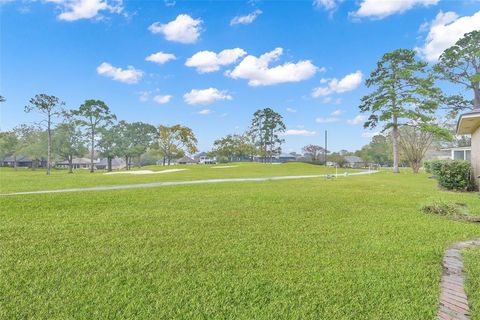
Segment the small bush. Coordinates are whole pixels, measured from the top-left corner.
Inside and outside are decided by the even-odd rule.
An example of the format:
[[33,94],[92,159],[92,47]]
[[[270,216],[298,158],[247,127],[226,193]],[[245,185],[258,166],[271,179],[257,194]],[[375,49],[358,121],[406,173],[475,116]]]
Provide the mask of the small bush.
[[467,191],[472,191],[476,190],[476,186],[471,165],[469,161],[451,160],[442,160],[440,161],[429,161],[427,166],[430,173],[437,179],[440,186],[441,187],[448,190]]
[[421,206],[421,209],[424,213],[433,214],[455,218],[459,218],[460,219],[465,218],[469,216],[467,205],[464,203],[458,203],[447,201],[439,200],[435,200]]
[[428,173],[432,173],[431,170],[431,162],[433,161],[425,161],[423,164],[423,166],[426,172]]
[[440,173],[441,169],[444,164],[445,163],[449,161],[450,160],[435,160],[431,161],[427,161],[426,164],[426,171],[428,166],[428,171],[426,172],[433,174],[434,176],[438,176]]

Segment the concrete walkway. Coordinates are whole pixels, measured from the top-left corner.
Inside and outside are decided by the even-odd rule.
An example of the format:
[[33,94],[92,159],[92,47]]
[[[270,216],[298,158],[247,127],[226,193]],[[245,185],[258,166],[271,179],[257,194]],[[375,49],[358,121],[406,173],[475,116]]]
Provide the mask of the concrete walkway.
[[465,281],[463,271],[463,265],[461,253],[462,250],[471,247],[480,246],[480,239],[457,243],[446,250],[442,263],[443,269],[441,284],[441,291],[437,318],[443,320],[466,320],[470,319],[470,311],[467,296],[464,287]]
[[379,171],[367,171],[363,172],[358,172],[343,174],[331,174],[309,175],[285,176],[262,177],[258,178],[234,178],[220,179],[198,180],[184,181],[162,182],[139,184],[105,186],[82,188],[66,189],[50,190],[32,191],[8,193],[0,194],[0,196],[25,195],[37,194],[58,193],[80,192],[124,189],[145,188],[160,187],[164,186],[179,185],[204,184],[213,183],[240,182],[269,181],[299,179],[305,179],[327,177],[341,177],[365,175],[376,173]]

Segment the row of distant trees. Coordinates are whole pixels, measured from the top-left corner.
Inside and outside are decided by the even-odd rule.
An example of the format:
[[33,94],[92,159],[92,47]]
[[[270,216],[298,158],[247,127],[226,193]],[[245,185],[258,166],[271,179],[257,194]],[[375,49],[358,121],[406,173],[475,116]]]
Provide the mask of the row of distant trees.
[[[76,109],[66,110],[65,103],[55,96],[39,94],[31,99],[25,108],[25,112],[36,112],[41,115],[42,121],[32,125],[22,124],[10,131],[0,132],[0,157],[13,156],[15,169],[17,165],[16,157],[21,155],[40,160],[46,158],[47,174],[50,174],[54,159],[68,160],[70,173],[73,171],[73,158],[84,156],[88,151],[90,159],[90,171],[94,172],[96,156],[107,158],[107,170],[112,171],[112,160],[116,157],[124,158],[128,171],[132,159],[137,159],[147,151],[163,158],[163,165],[170,164],[172,159],[177,159],[186,154],[192,154],[198,151],[197,146],[198,141],[192,129],[179,124],[171,126],[161,125],[157,127],[149,123],[118,121],[105,102],[98,100],[87,100]],[[211,154],[220,157],[225,157],[232,161],[233,157],[250,158],[260,155],[266,163],[281,151],[280,146],[283,141],[279,136],[285,129],[282,116],[268,107],[254,112],[251,128],[243,135],[230,135],[215,142]]]
[[42,159],[46,154],[47,174],[50,174],[54,157],[68,160],[71,173],[73,158],[85,155],[89,150],[90,160],[90,172],[94,171],[94,160],[97,155],[107,158],[107,169],[111,171],[113,157],[123,157],[129,171],[132,158],[138,157],[150,149],[156,150],[160,154],[169,162],[172,157],[185,152],[196,152],[197,139],[191,129],[180,125],[168,126],[161,125],[157,127],[148,123],[119,121],[102,100],[86,100],[79,108],[71,110],[65,110],[65,104],[57,97],[44,94],[39,94],[31,99],[25,108],[25,112],[38,112],[42,117],[41,121],[33,125],[22,124],[10,131],[0,133],[0,156],[13,156],[16,168],[16,157],[20,155],[29,156],[34,159]]
[[265,163],[272,162],[273,157],[281,153],[281,144],[285,142],[281,135],[286,129],[282,115],[269,108],[265,108],[256,111],[253,115],[249,129],[244,134],[231,134],[214,141],[213,148],[209,155],[215,156],[220,159],[224,159],[228,161],[253,159],[255,157],[259,157]]

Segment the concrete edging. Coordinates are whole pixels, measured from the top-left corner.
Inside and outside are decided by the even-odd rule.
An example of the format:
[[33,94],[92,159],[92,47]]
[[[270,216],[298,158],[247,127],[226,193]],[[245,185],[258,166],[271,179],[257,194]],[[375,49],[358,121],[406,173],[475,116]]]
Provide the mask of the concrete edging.
[[5,193],[0,194],[0,196],[27,195],[36,194],[59,193],[94,191],[115,190],[122,189],[145,188],[157,187],[175,185],[185,185],[198,184],[215,183],[236,182],[269,181],[299,179],[319,178],[324,177],[340,177],[368,175],[380,172],[378,171],[360,171],[362,172],[357,172],[341,174],[329,174],[309,175],[287,176],[277,176],[253,178],[234,178],[218,179],[196,180],[149,183],[139,184],[119,185],[92,187],[68,189],[60,189],[32,191]]

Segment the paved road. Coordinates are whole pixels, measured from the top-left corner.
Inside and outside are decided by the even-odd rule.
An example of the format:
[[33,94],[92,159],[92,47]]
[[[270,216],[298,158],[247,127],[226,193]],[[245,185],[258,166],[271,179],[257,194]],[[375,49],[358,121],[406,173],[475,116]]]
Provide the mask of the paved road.
[[359,172],[344,174],[337,174],[339,175],[331,174],[309,175],[285,176],[262,177],[258,178],[236,178],[218,179],[200,180],[182,181],[162,182],[139,184],[105,186],[81,188],[67,189],[32,191],[22,192],[6,193],[0,194],[0,196],[23,195],[57,193],[82,192],[93,191],[115,190],[120,189],[148,188],[155,187],[178,185],[202,184],[211,183],[239,182],[258,181],[272,181],[279,180],[302,179],[317,178],[330,176],[331,177],[340,176],[338,177],[350,176],[367,175],[373,173],[377,173],[378,171],[363,172]]

